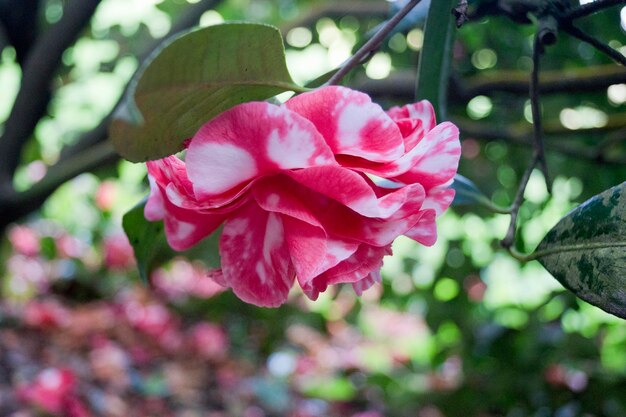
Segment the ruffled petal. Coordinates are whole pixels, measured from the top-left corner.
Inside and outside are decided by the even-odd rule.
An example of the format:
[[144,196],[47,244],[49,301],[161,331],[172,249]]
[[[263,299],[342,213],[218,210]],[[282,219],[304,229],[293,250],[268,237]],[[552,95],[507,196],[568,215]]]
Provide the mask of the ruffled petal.
[[352,284],[354,290],[357,295],[360,296],[367,290],[377,283],[382,283],[382,277],[379,269],[378,271],[372,271],[369,275],[362,279]]
[[360,174],[351,170],[335,166],[321,166],[285,173],[305,187],[324,195],[342,204],[363,216],[375,218],[388,218],[398,211],[406,203],[409,192],[408,187],[403,187],[378,198],[369,182]]
[[148,176],[149,183],[150,187],[150,193],[144,208],[144,215],[147,220],[151,221],[155,221],[162,220],[165,215],[165,205],[163,197],[160,188],[152,176]]
[[320,293],[325,291],[329,285],[333,285],[343,283],[355,283],[368,277],[374,271],[379,271],[383,263],[383,256],[391,254],[391,250],[389,246],[381,247],[374,247],[366,244],[362,244],[353,255],[341,262],[336,266],[321,274],[309,283],[303,287],[303,291],[310,299],[316,300]]
[[396,172],[390,170],[385,173],[386,177],[393,177],[397,180],[406,184],[419,182],[427,189],[444,184],[451,180],[456,173],[461,153],[458,128],[451,123],[445,122],[438,125],[433,129],[416,145],[414,149],[395,164]]
[[431,209],[422,211],[422,215],[418,221],[410,230],[405,233],[406,236],[426,246],[431,246],[435,244],[437,240],[437,228],[435,223],[436,215],[435,211]]
[[258,306],[275,307],[283,304],[286,300],[294,279],[294,268],[290,259],[289,249],[285,237],[283,223],[279,214],[263,211],[255,202],[250,202],[239,209],[227,220],[224,226],[220,242],[220,252],[222,263],[223,283],[232,288],[235,294],[244,301]]
[[[327,231],[321,220],[313,214],[309,207],[318,208],[323,211],[330,203],[327,199],[301,187],[285,176],[263,180],[252,191],[255,199],[263,210],[282,214],[286,239],[299,283],[303,286],[315,276],[334,266],[354,253],[359,246],[359,242],[328,235]],[[358,230],[363,230],[359,225]]]
[[157,184],[155,180],[151,178],[151,193],[144,211],[144,216],[149,220],[154,221],[163,219],[165,232],[168,243],[174,250],[180,251],[188,249],[209,235],[214,231],[223,223],[227,216],[226,214],[208,214],[193,210],[184,209],[172,203],[168,198],[163,188]]
[[437,216],[441,215],[451,204],[454,199],[455,194],[455,190],[444,185],[440,187],[436,187],[429,190],[428,191],[422,207],[424,209],[433,209],[436,213]]
[[330,86],[299,95],[287,101],[284,106],[296,112],[312,122],[325,139],[334,153],[356,156],[372,161],[379,162],[393,161],[404,153],[404,142],[398,127],[378,104],[372,103],[370,97],[365,94],[342,87]]
[[283,170],[336,163],[330,149],[312,123],[286,108],[263,102],[250,102],[233,107],[202,126],[192,139],[189,145],[186,159],[187,171],[197,198],[211,200],[225,193],[231,194],[234,190],[238,192],[252,179]]
[[405,144],[405,148],[407,152],[414,148],[415,145],[422,139],[424,135],[435,127],[436,123],[435,113],[431,103],[426,100],[421,101],[413,104],[409,104],[401,107],[393,107],[386,112],[397,124],[403,135]]

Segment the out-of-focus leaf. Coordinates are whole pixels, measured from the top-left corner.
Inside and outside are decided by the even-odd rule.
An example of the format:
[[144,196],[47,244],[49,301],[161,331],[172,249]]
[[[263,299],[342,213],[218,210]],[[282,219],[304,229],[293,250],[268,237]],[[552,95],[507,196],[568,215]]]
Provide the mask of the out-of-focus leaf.
[[339,377],[328,378],[313,378],[308,380],[303,388],[303,393],[309,396],[324,399],[330,401],[346,401],[352,399],[357,392],[351,382],[347,378]]
[[531,257],[539,260],[546,269],[566,287],[584,300],[610,313],[622,318],[626,317],[626,181],[592,198],[576,208],[560,221],[546,236]]
[[129,100],[118,113],[110,128],[110,136],[117,151],[126,159],[136,162],[159,158],[176,153],[182,149],[184,140],[192,136],[201,125],[220,113],[235,105],[248,101],[263,100],[288,90],[302,91],[301,87],[294,84],[287,70],[282,40],[279,30],[272,26],[248,23],[230,23],[191,31],[175,38],[167,43],[150,58],[130,89]]
[[451,11],[453,7],[457,5],[458,0],[437,0],[430,5],[424,31],[424,37],[423,48],[420,55],[418,69],[416,98],[420,100],[425,99],[430,101],[434,107],[438,120],[446,120],[446,97],[453,42],[456,29]]

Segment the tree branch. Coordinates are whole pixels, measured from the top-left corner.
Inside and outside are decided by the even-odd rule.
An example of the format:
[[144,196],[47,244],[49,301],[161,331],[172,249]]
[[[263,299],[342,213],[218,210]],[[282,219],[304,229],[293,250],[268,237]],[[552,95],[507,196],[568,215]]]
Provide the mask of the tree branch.
[[561,18],[562,20],[569,21],[590,15],[610,7],[624,4],[624,0],[596,0],[596,1],[579,6],[572,9],[565,13]]
[[[12,186],[12,181],[0,182],[0,230],[13,221],[39,208],[52,193],[62,184],[78,175],[112,163],[120,159],[107,140],[108,134],[108,126],[117,104],[111,113],[104,118],[97,127],[83,134],[75,144],[64,149],[58,162],[50,168],[43,179],[24,192],[16,193]],[[222,0],[203,0],[189,7],[186,11],[175,23],[166,37],[173,35],[196,24],[201,14],[206,10],[214,7]],[[140,56],[146,57],[162,43],[162,39],[149,46]]]
[[531,74],[531,80],[529,88],[529,92],[533,124],[534,150],[534,159],[533,166],[538,163],[543,173],[549,193],[551,188],[544,148],[541,107],[539,89],[539,83],[540,61],[543,50],[543,45],[545,35],[539,29],[535,37],[533,52],[533,68]]
[[510,249],[514,246],[516,231],[516,224],[520,209],[524,199],[524,193],[532,172],[535,167],[539,162],[536,154],[526,170],[521,180],[513,202],[510,209],[511,218],[507,232],[501,243],[503,248]]
[[562,28],[564,31],[582,41],[588,43],[614,60],[624,66],[626,66],[626,57],[620,52],[611,47],[607,44],[590,35],[576,27],[570,24],[568,25],[563,25]]
[[[609,131],[605,128],[582,129],[574,131],[561,128],[557,131],[552,134],[577,134],[585,136],[596,133],[602,133],[613,139],[608,144],[603,141],[593,147],[576,145],[569,141],[564,142],[551,140],[546,141],[545,145],[547,149],[577,159],[586,160],[600,164],[621,165],[626,164],[626,153],[619,155],[612,155],[609,148],[618,143],[626,141],[626,130],[621,129]],[[488,122],[478,122],[462,118],[456,118],[452,120],[463,133],[466,138],[474,138],[478,140],[493,141],[501,141],[523,147],[531,147],[533,143],[532,131],[527,128],[517,128],[495,125]],[[619,126],[624,127],[623,123]]]
[[12,181],[12,176],[20,162],[22,148],[30,137],[37,123],[47,107],[50,96],[50,83],[61,61],[62,54],[73,42],[89,21],[101,0],[75,0],[64,8],[65,12],[61,20],[40,37],[29,54],[24,65],[22,83],[11,112],[6,122],[4,133],[0,142],[0,182]]
[[312,7],[307,14],[300,18],[289,22],[281,27],[281,31],[286,34],[290,30],[296,27],[309,27],[323,17],[336,18],[347,16],[363,17],[378,16],[386,16],[389,10],[389,6],[383,2],[359,1],[341,0],[343,1]]
[[331,85],[339,83],[351,70],[363,62],[379,47],[381,43],[393,29],[421,0],[410,0],[407,4],[385,23],[381,29],[369,40],[350,58],[343,64],[340,68],[329,80],[325,85]]
[[[619,66],[611,64],[556,71],[552,70],[542,71],[539,78],[542,95],[561,93],[596,92],[600,89],[607,88],[614,84],[626,83],[626,70]],[[491,72],[486,75],[477,75],[461,79],[453,75],[451,79],[450,95],[457,101],[468,101],[478,95],[492,96],[496,93],[526,94],[529,90],[528,72],[499,70]],[[360,77],[355,80],[354,87],[371,95],[411,99],[415,88],[415,72],[411,70],[399,70],[391,74],[388,78],[380,80],[373,80],[366,77]]]

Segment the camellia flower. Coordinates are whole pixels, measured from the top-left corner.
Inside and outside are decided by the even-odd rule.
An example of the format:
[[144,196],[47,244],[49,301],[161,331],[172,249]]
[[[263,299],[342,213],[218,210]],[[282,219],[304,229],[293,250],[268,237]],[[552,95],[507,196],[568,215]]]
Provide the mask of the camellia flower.
[[448,188],[456,172],[460,153],[458,129],[447,121],[436,126],[432,106],[424,101],[385,112],[365,94],[342,87],[325,87],[293,98],[281,106],[262,102],[249,102],[233,107],[202,126],[188,143],[184,162],[174,155],[148,164],[151,193],[144,212],[148,220],[164,220],[167,241],[175,250],[186,250],[223,225],[220,242],[221,270],[214,278],[221,284],[231,288],[241,300],[261,306],[277,306],[285,302],[295,278],[308,298],[314,299],[331,284],[351,283],[358,294],[379,280],[383,257],[391,253],[391,244],[396,237],[405,235],[425,245],[433,245],[436,240],[435,217],[447,208],[453,199],[454,191]]

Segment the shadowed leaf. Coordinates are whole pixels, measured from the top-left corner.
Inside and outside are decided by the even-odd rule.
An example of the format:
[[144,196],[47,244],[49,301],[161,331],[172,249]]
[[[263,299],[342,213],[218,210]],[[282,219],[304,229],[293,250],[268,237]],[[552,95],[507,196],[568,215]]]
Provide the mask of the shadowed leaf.
[[572,211],[557,224],[545,237],[532,257],[539,260],[545,268],[566,287],[584,300],[610,313],[622,318],[626,318],[626,185],[625,182],[590,199]]
[[125,158],[134,162],[156,159],[176,153],[182,149],[184,140],[192,136],[200,126],[218,114],[233,106],[247,101],[264,100],[282,92],[291,90],[302,91],[292,80],[286,66],[282,39],[278,29],[267,25],[244,23],[232,23],[209,27],[185,33],[171,40],[152,56],[131,86],[129,100],[118,112],[110,127],[110,137],[118,153]]

